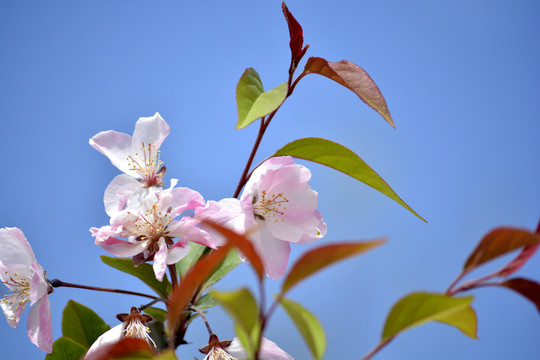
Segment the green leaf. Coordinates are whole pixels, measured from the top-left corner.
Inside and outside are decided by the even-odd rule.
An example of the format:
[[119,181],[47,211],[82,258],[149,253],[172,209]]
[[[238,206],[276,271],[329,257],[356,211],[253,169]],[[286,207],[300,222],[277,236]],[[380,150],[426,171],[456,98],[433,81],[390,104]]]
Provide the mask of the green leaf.
[[358,156],[354,152],[340,144],[321,138],[302,138],[294,141],[286,145],[277,151],[273,156],[292,156],[298,158],[315,162],[329,167],[342,172],[362,182],[389,197],[404,207],[422,220],[426,221],[404,202],[381,177]]
[[72,300],[69,300],[63,312],[62,321],[62,332],[65,337],[69,338],[88,349],[100,335],[110,329],[110,326],[105,323],[93,310]]
[[178,359],[175,355],[173,351],[167,351],[158,355],[153,358],[155,360],[176,360]]
[[203,254],[207,248],[206,246],[194,243],[190,243],[189,251],[187,255],[178,262],[176,264],[177,271],[181,278],[185,275],[188,270],[194,265]]
[[293,286],[305,278],[322,269],[348,257],[364,252],[385,242],[385,238],[372,241],[330,244],[309,251],[303,254],[301,258],[295,263],[287,275],[282,286],[282,295]]
[[310,57],[306,63],[303,75],[312,73],[322,75],[340,84],[353,92],[365,103],[380,114],[394,129],[395,125],[391,116],[385,100],[381,92],[378,87],[366,71],[359,66],[347,60],[342,60],[338,62],[330,62],[322,58],[316,57]]
[[246,127],[254,121],[271,113],[278,108],[286,98],[288,90],[288,84],[284,83],[265,93],[259,74],[252,68],[247,68],[238,82],[236,90],[236,96],[238,115],[238,121],[236,125],[236,129],[241,129]]
[[236,249],[232,249],[227,255],[224,260],[221,264],[209,278],[205,283],[203,287],[203,290],[213,285],[223,278],[227,274],[239,265],[241,262]]
[[53,343],[53,349],[52,353],[46,355],[45,360],[67,360],[80,359],[84,355],[87,350],[84,346],[66,337],[61,337]]
[[456,327],[466,335],[472,338],[476,339],[477,324],[476,315],[470,305],[473,300],[473,296],[456,298],[440,294],[432,293],[423,293],[419,292],[408,295],[397,302],[392,309],[389,314],[385,324],[382,336],[382,342],[394,336],[403,331],[430,321],[439,321]]
[[156,320],[161,322],[165,322],[167,319],[167,313],[165,310],[158,308],[154,307],[150,307],[143,310],[146,313],[151,316]]
[[207,293],[208,294],[203,295],[197,302],[195,306],[201,310],[205,310],[216,306],[219,304],[218,302],[211,294]]
[[516,249],[528,246],[532,246],[540,244],[540,236],[537,234],[525,229],[509,228],[498,228],[485,235],[466,261],[464,267],[464,272],[469,271],[482,264]]
[[128,258],[117,258],[105,256],[100,256],[102,262],[116,269],[134,276],[140,279],[159,295],[166,298],[171,289],[171,285],[168,280],[167,275],[165,275],[163,281],[158,281],[155,276],[155,274],[151,265],[144,263],[135,268],[132,260]]
[[242,288],[238,290],[227,292],[210,291],[210,293],[223,307],[235,321],[238,324],[248,333],[250,333],[258,321],[258,307],[256,302],[250,291],[246,288]]
[[289,299],[281,298],[280,303],[301,333],[312,354],[315,359],[319,360],[323,358],[326,348],[326,338],[324,330],[321,324],[315,316],[301,305]]

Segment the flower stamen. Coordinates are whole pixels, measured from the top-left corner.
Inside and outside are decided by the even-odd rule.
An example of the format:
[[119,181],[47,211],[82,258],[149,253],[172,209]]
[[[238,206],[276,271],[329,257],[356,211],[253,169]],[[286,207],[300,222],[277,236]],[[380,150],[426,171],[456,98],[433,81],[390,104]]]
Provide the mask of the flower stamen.
[[263,190],[260,198],[254,198],[253,209],[255,217],[259,218],[261,220],[271,219],[276,222],[283,221],[284,211],[288,208],[282,205],[289,202],[282,192],[277,194],[273,194],[267,198],[267,192]]

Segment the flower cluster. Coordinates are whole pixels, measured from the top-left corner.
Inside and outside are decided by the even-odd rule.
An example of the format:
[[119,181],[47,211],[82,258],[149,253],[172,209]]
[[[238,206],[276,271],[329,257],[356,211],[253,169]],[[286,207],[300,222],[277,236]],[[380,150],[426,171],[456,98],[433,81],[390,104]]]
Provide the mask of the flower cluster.
[[[267,276],[273,279],[279,278],[285,274],[290,252],[290,243],[303,244],[313,242],[326,234],[326,225],[317,209],[318,194],[308,185],[311,175],[308,169],[301,165],[295,164],[291,157],[277,157],[267,160],[254,170],[244,189],[240,199],[229,198],[218,201],[205,201],[197,191],[182,187],[176,187],[178,181],[172,178],[170,187],[165,189],[163,179],[165,168],[160,159],[160,146],[169,133],[169,127],[157,112],[153,117],[143,117],[137,121],[133,136],[112,131],[101,132],[90,139],[90,144],[109,158],[114,165],[124,173],[114,178],[105,191],[104,200],[106,213],[110,216],[110,225],[90,229],[96,243],[115,256],[132,258],[135,265],[152,260],[156,279],[162,280],[168,265],[174,264],[187,254],[190,241],[215,249],[225,243],[221,236],[199,223],[205,220],[210,220],[247,236],[252,242],[263,262]],[[193,213],[193,217],[185,215],[188,211]]]

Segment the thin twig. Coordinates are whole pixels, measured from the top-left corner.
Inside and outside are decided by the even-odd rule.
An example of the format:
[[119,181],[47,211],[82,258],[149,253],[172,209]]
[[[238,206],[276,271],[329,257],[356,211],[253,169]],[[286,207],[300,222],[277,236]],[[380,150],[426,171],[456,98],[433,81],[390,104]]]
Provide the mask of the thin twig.
[[160,301],[166,301],[165,299],[155,296],[147,294],[136,292],[126,290],[107,288],[91,286],[82,285],[64,282],[57,279],[53,279],[48,282],[54,287],[67,287],[84,289],[97,291],[108,292],[119,293],[138,296],[149,298]]
[[208,321],[204,314],[204,312],[200,309],[193,305],[190,308],[198,313],[202,319],[205,324],[207,329],[209,333],[209,335],[212,335],[213,333],[210,326]]

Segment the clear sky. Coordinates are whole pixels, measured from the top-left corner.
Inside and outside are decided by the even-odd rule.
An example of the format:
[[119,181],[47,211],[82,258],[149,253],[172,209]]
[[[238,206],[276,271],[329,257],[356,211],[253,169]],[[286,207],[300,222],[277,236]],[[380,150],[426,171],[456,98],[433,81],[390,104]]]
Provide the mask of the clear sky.
[[[369,1],[359,0],[309,1],[291,0],[286,4],[304,28],[305,42],[311,45],[307,56],[320,56],[334,62],[345,58],[362,66],[380,86],[396,123],[396,131],[345,88],[315,74],[303,80],[272,122],[256,159],[260,161],[293,139],[312,136],[330,139],[351,148],[372,166],[408,204],[429,221],[426,225],[396,203],[368,187],[328,168],[304,162],[312,171],[312,187],[319,192],[319,209],[328,225],[328,234],[320,243],[388,236],[388,244],[360,257],[339,264],[300,285],[289,294],[319,317],[328,334],[327,359],[358,359],[378,343],[387,312],[398,299],[413,291],[445,291],[482,235],[501,224],[535,229],[540,213],[540,40],[540,4],[536,1]],[[160,113],[172,129],[162,148],[162,158],[168,169],[166,180],[178,177],[180,185],[198,190],[207,200],[231,197],[255,137],[257,126],[235,132],[236,112],[234,89],[245,67],[256,68],[267,90],[285,81],[289,62],[288,32],[279,1],[38,1],[0,1],[0,129],[4,169],[0,178],[0,227],[21,227],[50,278],[92,285],[144,290],[143,284],[102,264],[98,256],[106,253],[94,244],[88,228],[109,223],[101,201],[106,185],[120,172],[102,155],[88,145],[88,139],[99,131],[112,129],[130,134],[138,117]],[[540,320],[536,307],[517,295],[501,288],[475,291],[479,342],[446,325],[429,324],[404,333],[378,355],[375,359],[539,359]],[[69,298],[95,309],[112,326],[118,324],[114,316],[142,303],[141,298],[60,288],[51,295],[54,337],[61,336],[61,312]],[[27,340],[25,324],[28,308],[16,331],[0,320],[4,359],[41,359],[45,356]],[[267,336],[299,360],[310,358],[306,346],[287,316],[280,310],[271,321]],[[178,355],[191,360],[208,338],[203,324],[195,320],[187,334],[190,342]],[[250,269],[243,264],[216,288],[224,290],[254,284]],[[220,310],[212,309],[208,316],[214,330],[222,339],[234,337],[231,322]],[[540,258],[537,254],[519,274],[540,279]],[[293,258],[315,245],[293,247]],[[266,281],[270,294],[278,289],[279,282]]]

